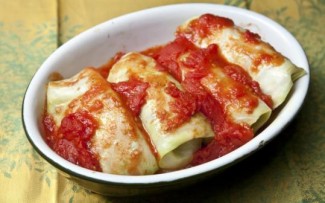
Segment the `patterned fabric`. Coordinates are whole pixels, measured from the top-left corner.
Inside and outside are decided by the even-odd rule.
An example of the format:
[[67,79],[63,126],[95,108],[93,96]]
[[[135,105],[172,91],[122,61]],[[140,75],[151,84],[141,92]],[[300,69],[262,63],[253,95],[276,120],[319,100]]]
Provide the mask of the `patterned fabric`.
[[130,12],[150,7],[174,3],[197,2],[182,0],[165,0],[161,1],[151,0],[136,1],[132,0],[78,0],[35,0],[31,1],[17,0],[0,0],[0,150],[0,202],[143,202],[277,202],[325,202],[325,66],[325,0],[290,0],[286,1],[278,0],[261,1],[255,0],[229,0],[201,1],[199,2],[219,3],[241,7],[259,12],[275,20],[289,30],[298,40],[304,48],[309,60],[311,71],[311,80],[310,89],[305,104],[298,115],[292,122],[278,137],[257,153],[219,175],[190,187],[160,195],[128,198],[119,198],[105,197],[88,191],[58,174],[57,170],[41,158],[32,148],[25,135],[21,120],[21,108],[23,96],[30,80],[43,61],[59,46],[80,32],[94,25],[114,17]]

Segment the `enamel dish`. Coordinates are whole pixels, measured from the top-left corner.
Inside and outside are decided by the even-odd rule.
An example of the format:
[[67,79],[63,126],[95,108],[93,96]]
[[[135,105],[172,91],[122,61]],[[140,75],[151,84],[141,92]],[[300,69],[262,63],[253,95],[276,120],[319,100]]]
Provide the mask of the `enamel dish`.
[[[272,20],[258,13],[234,7],[214,4],[177,4],[147,9],[109,20],[92,28],[78,35],[60,47],[45,61],[32,78],[24,97],[22,115],[23,123],[27,137],[37,152],[47,161],[59,170],[63,175],[84,187],[94,192],[107,195],[126,196],[164,191],[192,184],[202,179],[206,179],[255,152],[269,142],[281,132],[296,115],[301,107],[306,96],[309,84],[309,68],[306,56],[302,48],[295,38],[284,28]],[[306,74],[294,82],[293,86],[286,100],[282,103],[282,95],[274,95],[282,104],[277,108],[276,113],[272,114],[266,125],[261,128],[252,140],[235,150],[219,158],[197,166],[166,173],[150,175],[117,175],[90,170],[76,165],[64,159],[55,153],[47,144],[43,138],[43,132],[40,124],[44,108],[47,84],[52,73],[58,72],[65,78],[71,78],[86,67],[98,67],[106,62],[118,52],[134,52],[141,51],[153,46],[166,44],[175,38],[174,34],[177,27],[183,24],[186,30],[188,20],[206,13],[230,18],[238,26],[259,34],[262,40],[268,43],[297,66],[305,70]],[[198,46],[206,46],[211,43],[210,39],[202,39],[196,42]],[[142,157],[148,161],[143,163],[149,164],[154,170],[157,164],[152,162],[153,157]],[[158,149],[162,157],[172,150],[162,146]],[[143,117],[154,112],[154,108],[148,103],[147,112],[143,112]],[[229,60],[235,57],[228,49]],[[205,125],[204,121],[197,115],[199,121],[195,121]],[[171,166],[162,161],[160,165],[167,167]],[[205,128],[207,132],[204,136],[210,137],[209,130]],[[111,166],[107,165],[106,171],[112,170]],[[159,142],[160,137],[156,136],[155,141]],[[111,94],[111,90],[107,90],[106,94]],[[263,112],[269,112],[265,106]],[[119,114],[118,108],[114,113]],[[121,113],[121,120],[125,115]],[[123,77],[114,79],[123,80]],[[99,142],[98,149],[102,147]],[[52,91],[54,98],[56,93]],[[139,144],[143,142],[141,137]],[[102,159],[107,158],[104,154]],[[156,101],[153,96],[152,101]]]

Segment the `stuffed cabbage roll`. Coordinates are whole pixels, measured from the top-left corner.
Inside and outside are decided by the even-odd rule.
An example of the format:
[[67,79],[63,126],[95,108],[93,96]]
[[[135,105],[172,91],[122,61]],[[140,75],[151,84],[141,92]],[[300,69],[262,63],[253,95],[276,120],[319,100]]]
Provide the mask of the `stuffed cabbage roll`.
[[[216,102],[220,105],[228,120],[235,123],[251,126],[256,131],[267,121],[271,114],[271,110],[270,106],[272,102],[269,97],[261,92],[257,82],[253,81],[249,75],[240,67],[234,64],[229,63],[224,60],[222,56],[218,55],[219,50],[217,46],[213,45],[206,48],[199,48],[194,45],[184,37],[180,37],[159,49],[153,55],[161,66],[174,75],[182,84],[187,91],[195,95],[199,96],[206,93],[210,94]],[[216,108],[212,106],[209,108]]]
[[69,161],[87,168],[112,174],[133,175],[154,174],[158,169],[155,152],[147,139],[146,134],[139,123],[134,118],[131,112],[124,104],[117,93],[112,89],[110,84],[94,69],[90,68],[86,68],[76,75],[68,79],[49,82],[47,89],[47,98],[46,119],[44,119],[48,143],[58,154]]
[[134,114],[139,116],[145,129],[150,137],[156,149],[159,156],[159,166],[164,170],[170,170],[182,168],[189,164],[192,159],[193,153],[198,150],[201,146],[202,139],[208,138],[212,138],[214,134],[209,122],[202,114],[197,112],[196,105],[196,101],[188,94],[184,92],[181,86],[175,79],[165,72],[159,70],[159,66],[153,58],[137,53],[128,53],[119,60],[111,69],[107,80],[112,83],[115,90],[124,95],[130,108],[133,109]]
[[177,31],[177,35],[185,37],[201,48],[205,48],[212,44],[217,44],[219,47],[220,53],[230,62],[238,65],[244,68],[250,75],[253,79],[259,83],[261,88],[264,93],[271,96],[273,103],[273,108],[278,107],[286,98],[295,80],[305,74],[304,70],[296,66],[288,59],[275,50],[270,44],[262,41],[259,35],[242,28],[235,25],[233,21],[227,18],[211,15],[213,14],[206,14],[196,18],[192,19],[180,26]]

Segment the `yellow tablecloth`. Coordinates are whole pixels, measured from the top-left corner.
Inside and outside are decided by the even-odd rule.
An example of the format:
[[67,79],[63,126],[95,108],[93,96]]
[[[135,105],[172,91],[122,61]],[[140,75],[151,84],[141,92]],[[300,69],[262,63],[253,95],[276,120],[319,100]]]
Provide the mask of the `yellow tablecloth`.
[[244,1],[238,0],[231,0],[199,1],[203,2],[227,4],[245,8],[259,12],[275,20],[291,31],[305,49],[310,63],[311,73],[311,81],[310,90],[304,106],[296,118],[278,137],[259,152],[221,174],[192,186],[179,190],[153,196],[115,198],[98,195],[85,190],[58,174],[57,170],[47,163],[33,150],[24,133],[21,120],[21,106],[24,93],[30,80],[43,61],[59,46],[80,32],[94,25],[114,17],[133,11],[160,5],[176,3],[195,2],[183,0],[164,0],[160,1],[152,0],[73,0],[0,0],[0,138],[0,202],[135,202],[292,202],[325,202],[325,67],[325,0],[271,0],[267,1],[251,0]]

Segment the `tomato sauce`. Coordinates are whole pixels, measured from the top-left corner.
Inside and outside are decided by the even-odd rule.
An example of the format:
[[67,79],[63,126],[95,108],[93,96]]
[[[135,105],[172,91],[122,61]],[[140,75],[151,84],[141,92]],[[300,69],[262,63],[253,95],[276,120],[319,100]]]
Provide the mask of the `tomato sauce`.
[[246,30],[244,34],[244,41],[249,43],[256,44],[260,43],[261,41],[261,37],[259,35],[248,30]]
[[238,124],[231,121],[223,110],[221,105],[214,98],[207,94],[204,97],[200,96],[200,109],[203,114],[209,119],[213,127],[215,134],[214,138],[208,145],[204,146],[199,150],[195,153],[191,164],[192,166],[201,164],[212,160],[220,157],[232,151],[246,143],[254,137],[253,131],[248,125],[242,124]]
[[195,95],[197,99],[197,105],[200,111],[207,117],[211,124],[215,133],[215,137],[213,141],[208,145],[203,147],[198,151],[195,154],[191,165],[198,165],[217,158],[222,156],[228,153],[244,144],[253,138],[254,134],[252,129],[248,125],[242,124],[237,124],[231,121],[226,114],[220,103],[214,98],[201,86],[197,80],[192,78],[186,80],[182,83],[185,89]]
[[263,93],[260,87],[258,82],[254,81],[251,77],[244,69],[237,65],[233,64],[229,64],[223,67],[226,74],[232,78],[234,80],[246,86],[247,87],[257,96],[263,101],[271,108],[272,108],[273,104],[272,98],[268,95]]
[[173,100],[169,103],[170,111],[176,114],[176,115],[168,124],[168,129],[170,130],[175,129],[180,126],[184,123],[190,120],[191,116],[195,114],[197,111],[196,99],[192,95],[187,92],[184,92],[178,89],[175,85],[175,84],[170,82],[164,91],[168,94],[173,97]]
[[126,102],[126,104],[132,112],[134,116],[139,116],[142,107],[146,100],[145,101],[146,94],[146,90],[149,86],[149,83],[145,82],[142,81],[136,78],[130,78],[130,80],[112,84],[112,88],[122,96],[122,97]]
[[[226,113],[221,99],[216,98],[209,93],[201,84],[200,80],[209,74],[211,68],[211,64],[215,64],[222,67],[225,73],[238,83],[241,83],[233,93],[232,97],[240,97],[249,88],[261,95],[259,88],[243,69],[238,66],[233,66],[222,57],[219,53],[218,46],[214,44],[209,46],[205,49],[201,49],[196,47],[184,37],[177,37],[174,41],[159,49],[155,53],[151,50],[151,54],[163,68],[181,82],[183,88],[195,98],[195,108],[203,113],[210,121],[216,135],[212,142],[198,151],[195,155],[191,165],[195,165],[203,163],[224,155],[246,143],[254,136],[253,130],[247,125],[234,123]],[[247,103],[249,109],[255,108],[258,100],[254,99]],[[189,71],[183,74],[180,66],[185,66]]]
[[182,54],[187,52],[188,50],[195,49],[194,45],[185,38],[180,37],[182,38],[178,38],[165,46],[155,50],[151,50],[149,56],[153,57],[160,65],[160,69],[169,72],[176,80],[180,81],[182,76],[182,74],[178,63],[178,59],[181,55]]
[[97,171],[101,171],[101,168],[98,159],[97,155],[92,153],[90,149],[91,144],[91,140],[98,126],[97,122],[91,115],[91,114],[85,111],[80,111],[73,113],[69,114],[62,119],[61,124],[59,128],[56,127],[54,121],[50,116],[45,116],[43,120],[43,125],[46,133],[46,140],[50,147],[58,154],[65,159],[73,163],[89,169]]
[[230,27],[234,26],[234,22],[230,19],[218,16],[215,16],[211,14],[204,14],[199,17],[199,18],[192,21],[190,23],[187,27],[188,30],[177,31],[177,35],[181,35],[184,36],[188,35],[192,39],[202,38],[206,37],[211,34],[211,31],[217,29],[221,29],[225,27]]

